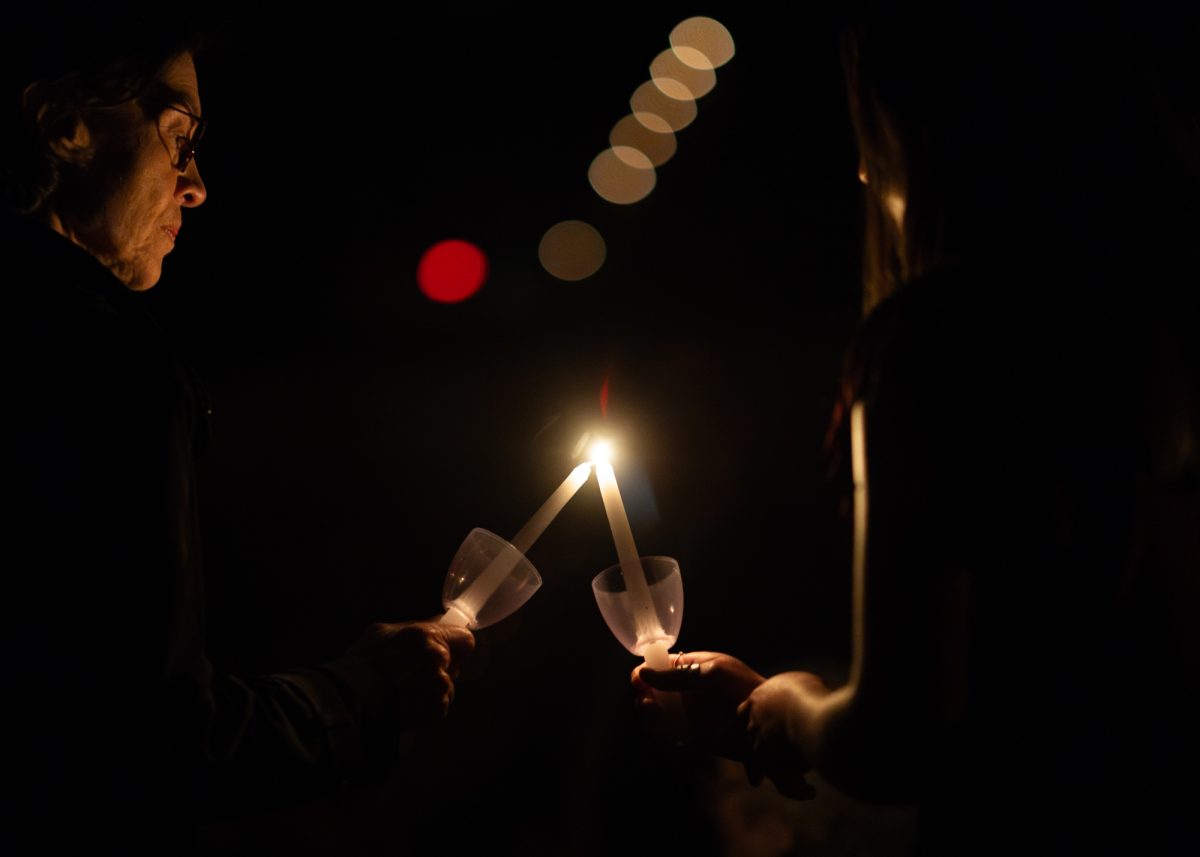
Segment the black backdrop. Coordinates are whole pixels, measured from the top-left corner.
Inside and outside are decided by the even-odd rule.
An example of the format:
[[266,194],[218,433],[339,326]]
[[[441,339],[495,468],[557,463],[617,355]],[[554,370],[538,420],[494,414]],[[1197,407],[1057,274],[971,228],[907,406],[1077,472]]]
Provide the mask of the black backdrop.
[[[764,672],[793,666],[843,670],[849,642],[849,550],[822,444],[858,305],[859,192],[833,16],[813,8],[767,14],[735,3],[696,8],[670,3],[541,13],[500,6],[468,12],[325,11],[255,23],[210,13],[199,79],[209,131],[199,162],[210,198],[185,216],[181,239],[151,300],[206,382],[213,399],[213,438],[203,471],[210,655],[220,668],[251,674],[335,657],[368,622],[436,616],[446,566],[464,535],[478,525],[510,537],[569,472],[578,437],[602,427],[623,439],[618,469],[641,553],[674,555],[683,569],[687,606],[678,648],[732,650]],[[617,560],[593,480],[530,552],[546,583],[521,613],[481,633],[449,719],[416,745],[387,783],[291,811],[223,821],[204,832],[211,854],[281,840],[338,853],[415,852],[420,834],[459,850],[567,854],[641,853],[686,845],[691,853],[747,852],[754,835],[816,848],[873,834],[837,832],[848,805],[786,807],[718,765],[656,752],[634,724],[627,675],[636,662],[605,628],[590,593],[590,577]],[[586,170],[678,21],[699,12],[722,20],[738,46],[647,200],[612,206],[590,190]],[[462,305],[436,305],[419,294],[413,274],[422,251],[441,238],[467,238],[487,252],[492,269],[483,290]],[[579,284],[555,281],[537,263],[539,237],[564,218],[585,219],[603,233],[609,252],[604,268]],[[651,833],[630,842],[632,816],[652,821]],[[599,392],[608,378],[609,403],[602,419]]]

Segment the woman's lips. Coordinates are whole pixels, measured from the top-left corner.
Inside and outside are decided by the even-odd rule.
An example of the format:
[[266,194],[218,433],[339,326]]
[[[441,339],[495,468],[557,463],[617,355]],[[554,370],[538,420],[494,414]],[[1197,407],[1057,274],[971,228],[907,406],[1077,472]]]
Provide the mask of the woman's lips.
[[178,227],[164,225],[160,227],[171,239],[174,244],[179,231]]

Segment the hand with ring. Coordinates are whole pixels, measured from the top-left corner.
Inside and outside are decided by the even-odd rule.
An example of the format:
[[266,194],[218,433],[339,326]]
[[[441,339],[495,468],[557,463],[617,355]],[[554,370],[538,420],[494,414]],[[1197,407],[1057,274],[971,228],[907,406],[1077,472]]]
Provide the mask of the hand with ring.
[[687,746],[744,762],[749,753],[749,743],[743,722],[738,715],[738,707],[765,678],[735,657],[715,652],[682,652],[672,656],[672,669],[660,671],[641,665],[634,670],[631,677],[639,712],[648,730],[656,733],[664,718],[661,708],[654,695],[654,690],[679,692],[683,700],[688,723]]

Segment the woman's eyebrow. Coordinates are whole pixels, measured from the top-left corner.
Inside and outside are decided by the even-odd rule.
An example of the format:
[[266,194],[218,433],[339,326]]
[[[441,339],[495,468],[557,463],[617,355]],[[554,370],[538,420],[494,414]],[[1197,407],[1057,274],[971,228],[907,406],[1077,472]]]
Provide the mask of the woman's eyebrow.
[[183,93],[172,90],[168,90],[168,99],[177,105],[186,108],[187,111],[198,116],[201,114],[189,96]]
[[161,101],[179,107],[185,108],[188,112],[199,116],[200,112],[188,94],[160,82],[155,88],[155,97]]

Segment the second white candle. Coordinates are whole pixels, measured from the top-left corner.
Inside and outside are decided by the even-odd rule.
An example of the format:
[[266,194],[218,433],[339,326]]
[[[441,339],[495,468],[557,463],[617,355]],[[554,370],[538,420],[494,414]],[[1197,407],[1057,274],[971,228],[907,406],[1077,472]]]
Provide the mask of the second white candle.
[[614,540],[626,587],[634,604],[635,624],[639,646],[643,646],[643,655],[650,666],[657,669],[665,668],[667,648],[661,640],[665,635],[657,615],[618,487],[611,462],[599,457],[595,463],[598,484]]

